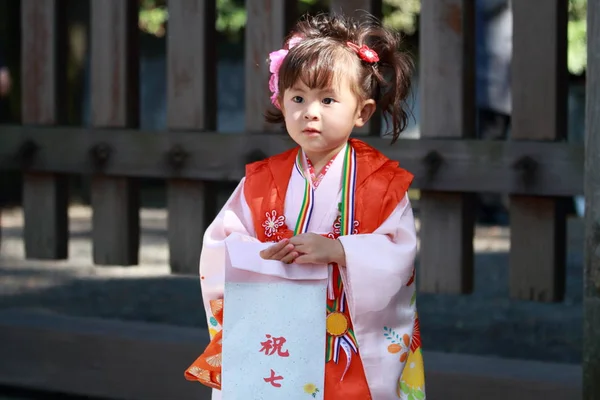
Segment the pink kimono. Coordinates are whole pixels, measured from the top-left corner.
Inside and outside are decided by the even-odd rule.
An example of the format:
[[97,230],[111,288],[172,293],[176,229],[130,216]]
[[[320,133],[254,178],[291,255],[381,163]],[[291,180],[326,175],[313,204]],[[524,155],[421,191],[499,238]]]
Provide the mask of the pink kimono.
[[[418,318],[416,310],[416,292],[414,263],[417,241],[413,216],[407,192],[413,176],[382,154],[359,140],[351,139],[349,143],[356,153],[356,176],[354,233],[350,235],[339,236],[339,209],[344,157],[336,156],[330,164],[319,185],[314,188],[314,205],[308,231],[339,238],[346,253],[346,267],[336,268],[330,279],[340,277],[335,295],[345,294],[341,299],[342,311],[349,317],[352,341],[356,346],[356,353],[351,360],[353,365],[347,372],[339,373],[345,361],[332,360],[328,351],[325,373],[325,399],[365,399],[386,400],[394,398],[417,400],[425,399],[425,387]],[[243,254],[248,263],[268,274],[275,270],[286,271],[287,265],[261,259],[259,252],[281,238],[291,236],[287,221],[295,221],[300,212],[306,175],[294,168],[294,161],[299,150],[295,149],[248,166],[246,175],[205,234],[200,264],[201,286],[211,339],[211,343],[206,350],[186,371],[186,378],[220,389],[220,344],[225,262]],[[219,390],[213,390],[213,399],[220,398]],[[333,311],[333,303],[328,302],[328,313]]]

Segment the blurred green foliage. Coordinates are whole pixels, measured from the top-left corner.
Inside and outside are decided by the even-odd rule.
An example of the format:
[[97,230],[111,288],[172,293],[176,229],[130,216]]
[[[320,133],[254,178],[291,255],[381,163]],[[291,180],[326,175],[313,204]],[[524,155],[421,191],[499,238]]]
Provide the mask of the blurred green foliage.
[[587,62],[587,0],[569,0],[569,12],[568,35],[568,67],[570,72],[575,75],[580,75],[585,71]]

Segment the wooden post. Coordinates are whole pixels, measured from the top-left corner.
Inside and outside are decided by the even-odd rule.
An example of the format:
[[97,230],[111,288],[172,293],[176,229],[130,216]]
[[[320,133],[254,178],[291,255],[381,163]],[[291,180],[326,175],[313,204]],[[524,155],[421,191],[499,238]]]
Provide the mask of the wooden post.
[[594,400],[600,398],[600,345],[600,195],[600,3],[596,1],[589,1],[587,13],[588,45],[586,95],[586,129],[585,158],[585,182],[584,186],[586,202],[585,230],[584,293],[583,303],[584,307],[583,322],[583,400]]
[[[269,53],[282,48],[283,40],[295,22],[298,16],[297,0],[246,0],[247,20],[245,36],[245,132],[259,132],[272,131],[287,135],[280,126],[266,122],[264,116],[269,107],[273,107],[270,100],[271,94],[268,85],[270,76],[268,60]],[[232,185],[224,183],[220,185],[217,202],[220,206],[232,191]]]
[[[538,140],[553,141],[563,139],[567,130],[567,2],[563,0],[546,0],[542,2],[518,1],[512,2],[513,12],[512,108],[511,140]],[[547,198],[520,196],[510,196],[511,247],[510,256],[510,293],[513,298],[542,301],[561,301],[565,290],[566,226],[563,200],[559,198]],[[520,171],[521,185],[534,185],[540,174],[535,167],[535,157],[516,159],[514,167]]]
[[296,9],[296,1],[292,0],[246,0],[247,22],[245,34],[245,123],[246,131],[252,132],[271,131],[277,131],[281,129],[273,124],[265,122],[264,117],[265,111],[271,106],[270,99],[271,94],[268,85],[270,75],[268,63],[268,56],[270,52],[280,49],[287,34]]
[[[91,124],[95,127],[137,127],[139,123],[139,57],[138,0],[92,0],[91,5]],[[93,256],[95,265],[133,265],[138,263],[139,243],[139,190],[135,180],[130,178],[109,178],[99,174],[92,177],[91,190],[91,201],[93,209]],[[97,156],[91,161],[97,163],[100,173],[103,166],[110,164],[111,158],[119,149],[101,148],[91,152]]]
[[[169,0],[169,22],[167,30],[168,125],[170,130],[216,130],[217,110],[217,71],[215,21],[216,13],[216,0]],[[217,185],[207,185],[207,182],[182,179],[170,179],[167,185],[169,257],[171,269],[174,273],[197,274],[203,235],[208,223],[206,216],[208,203],[214,201],[215,197],[214,193],[208,193]],[[181,168],[185,168],[185,158],[181,166],[177,164],[175,156],[178,144],[174,142],[171,155],[169,159],[170,167],[176,172]],[[223,148],[219,151],[227,158],[227,149]]]
[[[378,19],[382,19],[382,0],[331,0],[330,7],[330,11],[334,13],[340,13],[360,19],[362,17],[364,17],[365,12],[369,13]],[[367,124],[360,128],[356,128],[353,133],[357,135],[380,136],[382,127],[382,115],[378,108]]]
[[[64,100],[66,73],[64,51],[67,45],[65,38],[66,34],[66,25],[64,21],[64,5],[58,0],[48,0],[41,3],[35,0],[23,0],[21,4],[22,28],[22,119],[24,125],[53,125],[61,122],[60,111],[64,111]],[[65,175],[42,173],[24,173],[23,180],[24,236],[26,257],[40,259],[65,259],[68,255],[68,181]],[[37,147],[31,146],[31,156],[35,159]]]
[[[420,84],[422,106],[421,133],[422,138],[464,138],[473,137],[475,132],[474,103],[474,3],[470,0],[423,0],[420,21]],[[473,290],[473,214],[472,209],[473,197],[469,194],[447,193],[423,191],[420,200],[421,234],[419,286],[423,292],[446,293],[468,293]],[[427,167],[428,179],[443,179],[443,160],[439,154],[432,152],[425,156],[422,161]]]

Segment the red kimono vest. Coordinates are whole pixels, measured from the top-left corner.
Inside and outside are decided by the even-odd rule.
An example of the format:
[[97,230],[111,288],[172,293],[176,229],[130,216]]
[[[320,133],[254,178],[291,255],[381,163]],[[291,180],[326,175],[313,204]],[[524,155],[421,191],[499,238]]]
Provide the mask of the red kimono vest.
[[[354,233],[372,233],[388,218],[405,195],[413,179],[412,174],[400,168],[396,162],[390,160],[377,150],[358,140],[352,138],[349,142],[356,152],[357,171],[355,201],[355,214],[358,224]],[[263,242],[292,237],[293,231],[285,223],[277,229],[276,235],[267,236],[263,224],[266,218],[272,215],[284,215],[285,196],[299,148],[295,148],[276,156],[248,165],[246,169],[246,180],[244,186],[244,194],[251,213],[257,238]],[[324,396],[325,400],[350,399],[370,400],[370,394],[360,359],[360,353],[353,355],[349,370],[343,376],[347,361],[341,356],[337,363],[328,360],[325,367],[325,383]],[[186,371],[186,380],[197,380],[206,385],[215,388],[220,388],[220,363],[214,360],[220,360],[222,332],[218,332],[213,338],[205,351]],[[334,267],[333,281],[341,283],[334,285],[335,299],[339,302],[342,288],[338,267]],[[222,324],[222,300],[211,302],[211,309],[215,318]],[[347,305],[343,312],[349,322],[348,330],[353,328]],[[332,221],[332,232],[328,236],[335,237],[334,221]],[[327,308],[332,308],[334,301],[328,300]]]

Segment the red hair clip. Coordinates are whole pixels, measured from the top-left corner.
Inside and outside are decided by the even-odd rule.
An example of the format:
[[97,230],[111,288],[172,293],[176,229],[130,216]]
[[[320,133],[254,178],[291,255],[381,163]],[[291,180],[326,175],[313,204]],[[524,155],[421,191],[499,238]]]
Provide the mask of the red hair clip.
[[355,51],[362,60],[372,64],[379,61],[379,57],[377,53],[372,49],[365,45],[363,45],[360,47],[356,44],[351,42],[347,42],[348,46]]

